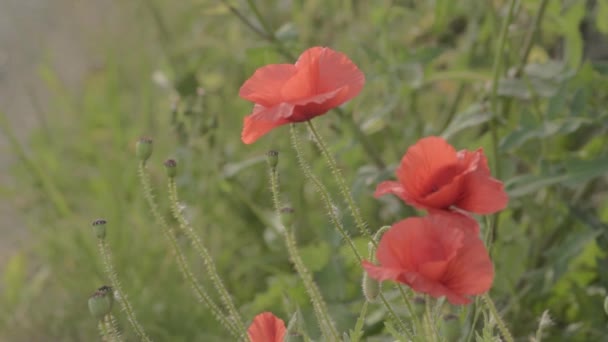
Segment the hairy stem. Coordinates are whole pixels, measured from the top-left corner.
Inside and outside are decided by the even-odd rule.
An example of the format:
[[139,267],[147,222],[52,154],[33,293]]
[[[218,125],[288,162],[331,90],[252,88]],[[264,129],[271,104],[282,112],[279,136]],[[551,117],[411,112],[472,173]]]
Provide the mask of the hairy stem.
[[104,317],[103,321],[103,325],[105,325],[105,328],[107,332],[107,336],[109,337],[109,341],[116,342],[122,342],[123,340],[121,335],[117,327],[117,323],[113,315],[109,314],[108,314]]
[[110,251],[104,239],[99,237],[98,242],[98,248],[102,257],[107,276],[109,277],[111,284],[115,291],[117,291],[120,297],[119,301],[123,311],[124,311],[127,316],[128,320],[138,337],[143,341],[149,342],[151,340],[146,334],[142,325],[137,320],[134,309],[130,302],[126,293],[123,289],[113,265],[112,256]]
[[511,334],[507,328],[506,325],[500,316],[490,296],[487,293],[482,296],[482,298],[497,323],[498,328],[501,334],[506,342],[515,342]]
[[348,206],[352,216],[355,219],[356,225],[362,235],[368,237],[372,242],[376,243],[371,236],[367,227],[367,225],[363,219],[359,209],[354,200],[343,176],[334,158],[329,151],[324,141],[317,131],[311,120],[307,121],[307,125],[319,149],[326,160],[337,183],[341,193]]
[[184,216],[179,207],[179,199],[176,184],[174,178],[169,177],[168,184],[168,191],[171,204],[171,211],[174,217],[178,222],[180,227],[186,234],[204,263],[207,270],[207,274],[219,294],[223,304],[230,314],[230,318],[244,338],[246,334],[246,328],[232,298],[219,275],[212,257],[208,250],[203,244],[201,239]]
[[348,244],[358,261],[361,262],[362,258],[360,254],[356,248],[354,243],[345,229],[341,221],[338,217],[335,210],[335,206],[329,192],[320,180],[313,174],[311,169],[305,159],[302,151],[300,145],[295,124],[291,124],[290,130],[292,146],[296,152],[296,154],[300,168],[308,180],[312,182],[315,188],[320,195],[329,217],[334,226],[339,232],[344,240]]
[[[330,315],[326,304],[310,272],[304,264],[298,251],[293,227],[283,226],[282,232],[284,236],[287,249],[291,260],[298,274],[303,281],[304,285],[313,305],[314,311],[325,339],[333,340],[337,341],[340,340],[338,332]],[[270,167],[270,184],[275,212],[280,217],[282,208],[281,207],[278,174],[276,167]]]
[[144,196],[148,204],[149,208],[157,223],[160,227],[165,238],[169,243],[171,251],[175,256],[180,271],[185,279],[191,286],[195,294],[202,303],[210,309],[213,315],[223,327],[229,331],[235,338],[242,340],[243,338],[238,328],[234,325],[232,321],[226,317],[222,311],[215,303],[195,277],[187,263],[186,258],[180,248],[172,230],[162,215],[161,215],[153,194],[150,179],[145,167],[145,162],[140,161],[138,171],[138,173],[143,190]]

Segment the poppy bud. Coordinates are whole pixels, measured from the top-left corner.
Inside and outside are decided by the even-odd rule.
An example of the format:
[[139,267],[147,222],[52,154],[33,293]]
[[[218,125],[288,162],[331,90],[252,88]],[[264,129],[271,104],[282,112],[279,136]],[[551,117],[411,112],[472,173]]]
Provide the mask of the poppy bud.
[[168,159],[163,163],[165,167],[167,174],[168,177],[172,179],[173,177],[174,179],[177,173],[177,162],[173,159]]
[[275,150],[269,150],[266,155],[268,164],[270,167],[270,168],[274,170],[278,164],[278,160],[279,152]]
[[[364,271],[362,281],[362,290],[365,297],[367,301],[372,302],[376,299],[380,292],[381,291],[380,282],[370,277],[367,272]],[[375,261],[375,246],[372,242],[368,242],[368,259],[374,261]]]
[[369,277],[368,273],[364,271],[362,281],[362,290],[365,297],[368,302],[373,302],[378,296],[381,290],[379,281]]
[[106,285],[102,286],[89,297],[88,304],[89,309],[92,315],[96,318],[101,320],[105,316],[110,313],[113,303],[113,291],[111,287]]
[[447,314],[442,317],[442,320],[440,325],[440,329],[442,337],[447,341],[458,341],[462,330],[462,325],[457,316],[453,314]]
[[152,153],[152,139],[148,137],[142,137],[137,141],[136,146],[136,156],[140,161],[144,162],[148,160]]
[[294,222],[294,209],[289,207],[285,207],[280,210],[280,214],[281,222],[282,223],[284,227],[289,228],[293,226]]
[[106,225],[107,221],[104,219],[98,219],[94,221],[93,220],[92,225],[96,235],[98,239],[104,239],[106,235]]

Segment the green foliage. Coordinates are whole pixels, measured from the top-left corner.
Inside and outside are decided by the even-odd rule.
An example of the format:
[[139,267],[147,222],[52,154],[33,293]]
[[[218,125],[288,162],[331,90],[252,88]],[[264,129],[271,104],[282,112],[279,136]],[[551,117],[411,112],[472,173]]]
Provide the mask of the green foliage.
[[[362,94],[344,106],[345,115],[330,113],[315,120],[322,136],[326,138],[373,233],[382,226],[416,213],[388,195],[376,201],[372,195],[377,182],[395,177],[392,172],[409,145],[424,135],[441,135],[462,150],[483,147],[492,166],[496,160],[510,197],[509,209],[501,214],[491,250],[497,276],[491,294],[511,331],[519,341],[535,335],[542,312],[548,309],[555,324],[542,330],[545,341],[590,341],[604,338],[606,316],[602,305],[608,285],[608,202],[608,84],[606,60],[586,58],[588,44],[608,44],[589,40],[581,26],[606,34],[607,1],[597,1],[595,14],[584,2],[550,1],[536,31],[533,20],[543,1],[523,1],[508,33],[498,89],[498,113],[492,113],[489,100],[496,41],[508,4],[504,2],[452,1],[319,1],[255,0],[278,41],[273,43],[257,35],[219,1],[146,2],[136,5],[121,4],[134,22],[125,23],[125,35],[97,46],[105,64],[90,73],[78,92],[70,92],[49,66],[41,66],[40,76],[54,94],[47,110],[48,126],[32,136],[27,150],[15,145],[14,152],[24,161],[13,166],[17,182],[10,195],[18,198],[31,231],[30,244],[15,254],[4,268],[0,320],[0,338],[17,341],[46,340],[79,341],[97,337],[96,323],[87,312],[87,295],[107,281],[89,222],[101,216],[108,220],[107,241],[123,286],[149,336],[156,341],[225,341],[228,335],[207,311],[194,300],[146,206],[137,182],[135,143],[140,136],[154,137],[154,152],[148,163],[163,216],[172,224],[162,162],[170,156],[179,162],[177,181],[184,213],[210,252],[247,325],[258,312],[271,311],[286,320],[300,308],[308,333],[313,339],[319,335],[309,299],[289,260],[274,217],[264,159],[268,149],[280,151],[279,172],[283,198],[295,209],[296,233],[303,261],[313,274],[341,333],[348,331],[350,341],[379,341],[389,335],[398,340],[400,332],[380,303],[365,304],[360,289],[361,267],[333,227],[312,184],[305,180],[289,142],[288,127],[278,128],[251,146],[240,142],[243,116],[251,112],[251,104],[238,98],[239,86],[255,69],[269,63],[293,63],[284,51],[296,56],[309,46],[326,45],[349,55],[366,74],[367,82]],[[362,255],[367,255],[367,240],[361,237],[324,160],[311,141],[300,139],[311,168],[336,200],[335,209]],[[460,333],[477,341],[495,341],[496,327],[479,304],[473,304],[457,311],[462,327],[476,323],[477,331]],[[196,274],[206,288],[212,288],[202,263],[183,236],[177,236]],[[379,170],[349,122],[352,118],[387,167]],[[402,319],[409,314],[398,296],[385,286],[385,292]],[[257,27],[262,27],[244,1],[229,2]],[[135,339],[122,312],[114,312],[126,341]],[[494,155],[490,124],[496,117],[499,155]],[[524,54],[526,37],[534,31],[529,55]],[[367,317],[359,315],[364,304]]]

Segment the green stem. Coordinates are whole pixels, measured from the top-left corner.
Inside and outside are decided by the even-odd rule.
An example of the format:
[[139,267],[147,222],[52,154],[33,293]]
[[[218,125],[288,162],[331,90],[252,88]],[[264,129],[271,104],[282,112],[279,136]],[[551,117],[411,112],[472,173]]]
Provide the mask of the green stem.
[[517,0],[511,0],[507,16],[504,21],[501,29],[497,45],[493,66],[493,72],[491,94],[491,102],[492,118],[490,122],[490,128],[491,132],[494,157],[494,168],[497,178],[500,178],[501,173],[500,164],[498,133],[498,87],[501,75],[502,68],[502,64],[508,29],[512,19]]
[[[311,169],[305,159],[300,147],[299,140],[297,135],[296,124],[290,124],[290,130],[292,146],[295,150],[299,165],[306,178],[314,184],[315,188],[320,195],[325,206],[328,214],[335,228],[338,230],[342,237],[347,243],[360,264],[363,259],[354,244],[348,233],[344,228],[340,220],[335,213],[333,202],[328,191],[321,181],[313,174]],[[380,297],[387,310],[394,320],[407,331],[407,327],[405,325],[398,317],[384,296],[382,292],[379,293]],[[376,247],[377,243],[374,239],[370,237]],[[404,294],[404,301],[408,301],[407,297]]]
[[203,244],[201,239],[183,215],[179,207],[179,199],[176,184],[174,178],[169,177],[168,184],[168,190],[172,213],[174,218],[178,221],[180,227],[186,234],[190,240],[198,254],[202,258],[207,270],[207,274],[219,294],[222,301],[236,327],[244,339],[246,334],[246,329],[240,314],[237,309],[231,296],[222,281],[218,273],[212,257],[208,250]]
[[387,311],[392,320],[397,324],[398,324],[402,331],[407,334],[409,338],[413,338],[413,335],[405,324],[399,317],[392,308],[390,304],[382,292],[380,292],[379,296]]
[[191,286],[198,299],[210,309],[212,314],[222,325],[226,329],[237,339],[242,339],[242,335],[232,321],[225,316],[220,308],[215,303],[197,280],[191,270],[182,251],[179,246],[172,230],[160,212],[152,191],[152,188],[148,173],[146,171],[145,162],[140,160],[138,171],[139,178],[143,189],[143,193],[150,210],[161,229],[164,236],[169,243],[171,251],[175,256],[180,271],[185,279]]
[[111,341],[120,342],[124,341],[123,340],[119,331],[117,327],[117,324],[115,319],[113,315],[109,314],[107,314],[104,318],[103,323],[105,326],[108,335],[106,336],[109,336]]
[[345,229],[337,215],[334,209],[335,206],[328,191],[321,181],[313,174],[311,168],[307,163],[301,150],[295,124],[291,124],[290,129],[292,146],[296,152],[297,159],[301,169],[307,179],[311,181],[320,195],[329,217],[334,226],[339,232],[344,240],[348,244],[359,263],[363,260],[354,243]]
[[546,9],[549,0],[541,0],[540,4],[532,25],[532,30],[529,30],[521,57],[519,62],[515,70],[515,75],[516,77],[520,76],[526,64],[537,34],[540,29],[540,25]]
[[[292,262],[298,274],[303,281],[306,290],[311,300],[317,320],[321,326],[321,330],[325,339],[340,341],[339,334],[330,315],[326,304],[311,274],[304,264],[298,251],[294,232],[292,227],[283,226],[282,230],[285,240],[286,246]],[[275,212],[277,216],[281,215],[281,208],[278,174],[276,167],[270,167],[270,184]]]
[[507,328],[506,325],[500,316],[490,296],[487,293],[482,296],[482,298],[490,311],[496,322],[499,330],[501,334],[506,342],[515,342],[511,334]]
[[98,323],[98,328],[101,340],[105,342],[106,341],[110,342],[111,340],[110,335],[105,324],[105,322],[102,318]]
[[[498,88],[499,82],[502,72],[502,62],[509,26],[512,20],[515,7],[517,0],[511,0],[507,16],[504,21],[501,29],[494,60],[493,67],[493,73],[491,93],[491,104],[492,118],[490,121],[490,127],[494,159],[493,157],[494,164],[493,167],[495,172],[496,178],[500,179],[502,173],[500,159],[498,125]],[[494,214],[491,228],[493,237],[496,237],[499,224],[500,212]]]
[[134,309],[130,302],[126,293],[123,289],[113,265],[112,256],[110,251],[104,239],[99,237],[98,244],[99,251],[102,257],[106,272],[115,291],[117,291],[120,297],[119,301],[122,308],[126,315],[128,320],[138,337],[143,341],[150,342],[151,340],[146,334],[142,325],[137,320]]
[[355,203],[351,193],[339,168],[335,160],[331,154],[322,138],[318,133],[313,123],[310,120],[306,122],[310,132],[311,132],[318,147],[322,154],[325,158],[337,183],[341,193],[348,206],[352,216],[355,219],[356,225],[362,235],[368,237],[375,244],[377,244],[375,240],[371,237],[370,233],[357,205]]

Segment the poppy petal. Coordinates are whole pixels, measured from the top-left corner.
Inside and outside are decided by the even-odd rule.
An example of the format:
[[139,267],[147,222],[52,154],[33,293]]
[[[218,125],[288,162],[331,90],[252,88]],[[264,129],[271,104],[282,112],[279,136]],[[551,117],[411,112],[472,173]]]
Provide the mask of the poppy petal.
[[345,54],[326,48],[319,57],[318,62],[318,72],[321,76],[317,85],[318,92],[326,92],[334,89],[343,88],[347,88],[342,92],[329,103],[332,107],[336,107],[353,98],[359,94],[365,83],[365,75],[361,71]]
[[424,195],[432,190],[432,177],[440,170],[452,167],[457,164],[458,161],[455,149],[442,138],[433,136],[429,136],[421,139],[414,145],[409,148],[403,158],[397,172],[398,179],[403,184],[406,191],[415,197]]
[[362,261],[362,266],[366,271],[370,277],[379,281],[392,280],[397,281],[403,271],[402,269],[394,268],[389,268],[375,265],[366,260]]
[[270,107],[275,105],[282,101],[281,94],[281,90],[285,82],[286,82],[297,73],[294,65],[288,64],[272,64],[257,69],[254,73],[241,87],[239,92],[239,96],[250,101],[266,107]]
[[455,204],[461,209],[480,214],[489,214],[497,212],[505,208],[508,203],[508,196],[504,189],[503,183],[486,175],[484,171],[480,170],[466,175],[465,180],[464,191],[459,201]]
[[287,103],[283,103],[272,108],[266,108],[260,105],[255,105],[252,113],[244,118],[244,123],[241,138],[244,143],[250,144],[276,127],[289,123],[289,121],[283,117],[289,116],[293,110],[293,106]]
[[494,269],[487,250],[481,239],[477,236],[471,235],[466,235],[463,246],[456,257],[450,261],[449,270],[444,276],[443,283],[455,292],[465,295],[475,295],[487,292],[491,287],[494,277]]
[[285,336],[287,331],[284,322],[269,312],[265,312],[256,316],[253,321],[248,330],[248,335],[251,342],[283,342]]
[[384,181],[379,184],[376,189],[373,196],[377,198],[387,194],[393,194],[401,198],[403,198],[405,191],[402,184],[398,182],[392,181]]
[[457,293],[439,282],[431,280],[419,275],[410,275],[407,280],[408,285],[414,290],[418,292],[425,293],[435,298],[437,298],[445,296],[449,302],[455,305],[461,305],[470,303],[470,299]]

